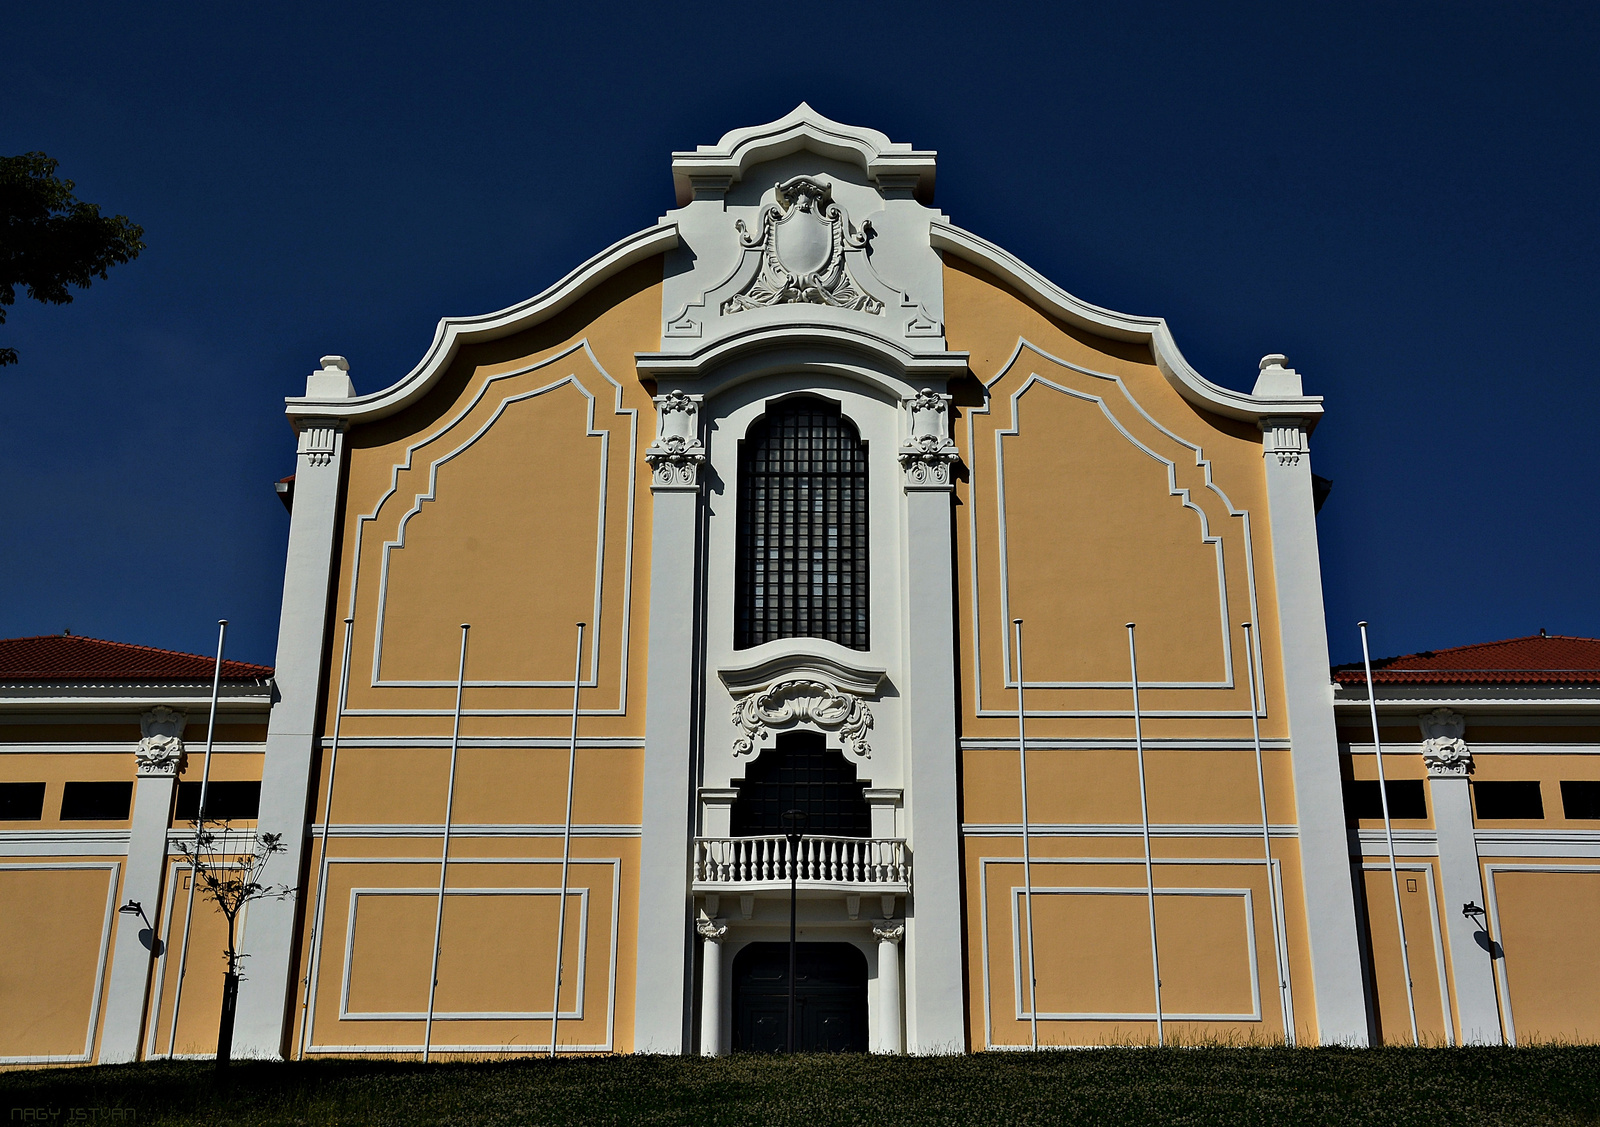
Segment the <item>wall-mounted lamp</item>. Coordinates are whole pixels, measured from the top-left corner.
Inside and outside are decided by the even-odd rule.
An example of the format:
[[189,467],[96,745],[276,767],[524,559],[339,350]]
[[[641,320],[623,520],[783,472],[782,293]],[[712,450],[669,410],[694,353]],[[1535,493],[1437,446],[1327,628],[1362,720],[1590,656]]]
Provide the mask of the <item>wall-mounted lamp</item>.
[[119,914],[134,914],[143,917],[144,913],[141,903],[130,898],[127,904],[121,906],[118,910]]
[[1469,901],[1463,906],[1462,911],[1463,915],[1470,919],[1485,915],[1485,910],[1472,901]]

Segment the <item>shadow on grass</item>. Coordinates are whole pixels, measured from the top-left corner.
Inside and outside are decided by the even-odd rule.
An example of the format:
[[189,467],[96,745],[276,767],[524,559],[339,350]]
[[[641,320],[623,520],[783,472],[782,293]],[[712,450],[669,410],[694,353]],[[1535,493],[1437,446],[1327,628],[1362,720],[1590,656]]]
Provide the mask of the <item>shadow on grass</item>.
[[337,1060],[283,1063],[239,1062],[221,1078],[209,1062],[173,1062],[0,1073],[5,1122],[276,1125],[460,1124],[485,1127],[516,1124],[848,1125],[1091,1124],[1227,1124],[1531,1125],[1600,1123],[1600,1046],[1551,1046],[1523,1048],[1305,1049],[1258,1047],[1117,1048],[913,1058],[856,1055],[746,1056],[713,1060],[640,1056],[440,1062]]

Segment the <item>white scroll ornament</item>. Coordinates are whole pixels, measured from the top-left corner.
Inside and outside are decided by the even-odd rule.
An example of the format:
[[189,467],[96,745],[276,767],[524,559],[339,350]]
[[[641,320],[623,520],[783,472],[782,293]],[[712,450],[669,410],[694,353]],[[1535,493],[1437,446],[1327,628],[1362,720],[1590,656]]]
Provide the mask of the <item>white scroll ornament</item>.
[[864,759],[872,756],[867,736],[874,722],[870,708],[860,699],[849,697],[823,682],[806,679],[796,679],[777,682],[736,702],[732,714],[733,722],[743,733],[732,742],[735,756],[753,755],[774,728],[788,728],[805,722],[829,732],[837,732],[846,753]]

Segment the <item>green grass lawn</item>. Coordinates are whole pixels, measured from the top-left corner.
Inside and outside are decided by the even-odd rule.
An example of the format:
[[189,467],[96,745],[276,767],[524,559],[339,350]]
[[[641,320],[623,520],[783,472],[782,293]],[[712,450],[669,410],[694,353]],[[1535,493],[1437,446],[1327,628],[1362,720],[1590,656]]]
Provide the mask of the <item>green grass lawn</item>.
[[7,1125],[25,1122],[254,1125],[569,1124],[799,1125],[1134,1124],[1330,1124],[1441,1125],[1600,1124],[1600,1046],[1473,1049],[1122,1048],[1075,1052],[1003,1053],[938,1058],[888,1058],[857,1055],[699,1059],[624,1057],[429,1064],[361,1060],[235,1064],[223,1078],[207,1063],[180,1062],[0,1073],[0,1100]]

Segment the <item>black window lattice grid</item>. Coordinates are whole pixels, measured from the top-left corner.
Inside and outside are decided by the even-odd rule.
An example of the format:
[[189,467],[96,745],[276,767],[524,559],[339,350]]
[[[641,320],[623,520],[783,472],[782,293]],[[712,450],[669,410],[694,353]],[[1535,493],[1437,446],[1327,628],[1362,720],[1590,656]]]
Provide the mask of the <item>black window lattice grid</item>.
[[733,836],[762,836],[786,833],[783,813],[798,809],[806,814],[803,833],[816,835],[870,837],[870,809],[864,797],[864,783],[857,780],[855,769],[838,750],[827,748],[824,736],[809,731],[779,734],[773,748],[764,752],[750,767],[730,812]]
[[841,416],[838,406],[818,399],[801,398],[779,402],[751,427],[739,452],[736,648],[747,648],[787,637],[818,637],[858,650],[869,649],[867,452],[854,425]]

